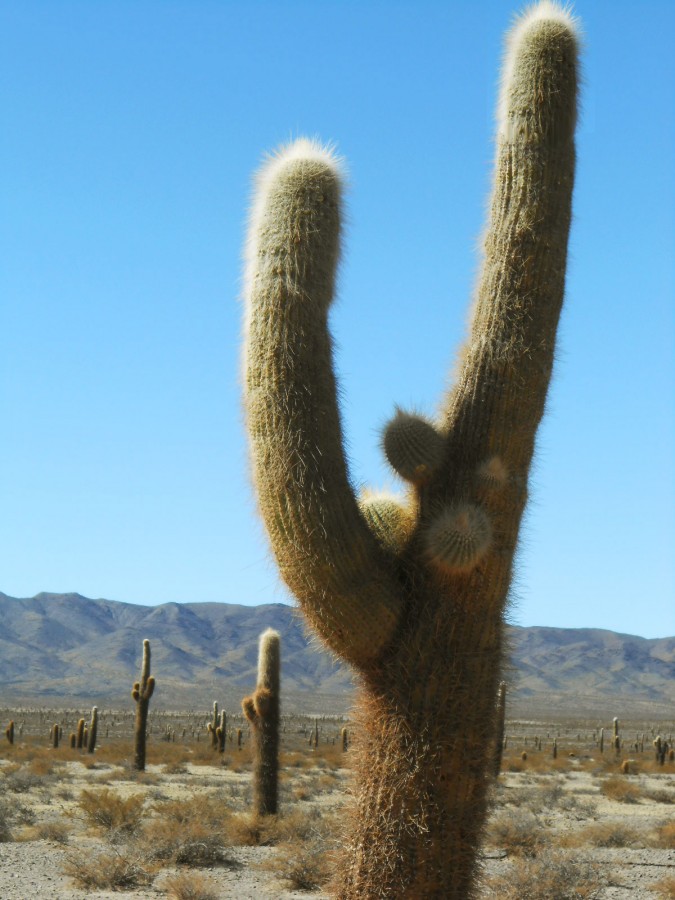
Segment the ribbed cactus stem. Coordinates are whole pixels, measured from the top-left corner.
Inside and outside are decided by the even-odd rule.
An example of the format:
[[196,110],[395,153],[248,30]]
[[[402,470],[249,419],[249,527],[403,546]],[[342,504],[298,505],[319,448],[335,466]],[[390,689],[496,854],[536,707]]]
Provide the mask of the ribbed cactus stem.
[[[504,631],[504,616],[537,428],[544,410],[563,295],[575,160],[578,34],[569,12],[544,0],[519,19],[508,38],[499,108],[494,182],[482,262],[467,341],[455,381],[433,423],[398,413],[383,439],[386,456],[409,483],[404,516],[384,511],[355,499],[345,459],[328,322],[339,252],[344,170],[333,152],[303,138],[268,160],[257,181],[246,255],[245,383],[251,456],[260,509],[282,575],[311,625],[329,648],[356,668],[363,690],[358,714],[353,821],[338,872],[336,895],[340,900],[466,898],[474,896],[478,857],[487,810]],[[385,537],[405,520],[404,537]]]
[[59,745],[59,740],[60,734],[59,727],[58,723],[54,723],[50,731],[50,739],[53,749],[58,749]]
[[254,769],[254,802],[256,813],[260,815],[271,815],[277,813],[278,803],[278,769],[280,702],[280,635],[271,628],[261,635],[259,643],[258,674],[256,689],[253,695],[244,699],[242,705],[244,713],[251,725],[253,741]]
[[15,729],[14,720],[10,720],[9,724],[5,731],[5,735],[10,745],[13,745],[14,741],[14,733]]
[[134,753],[133,768],[138,771],[144,771],[146,763],[147,726],[149,703],[155,689],[155,680],[151,674],[151,657],[150,642],[146,638],[143,642],[143,651],[141,671],[141,678],[139,682],[134,683],[131,694],[136,704],[136,711],[134,733]]
[[84,740],[85,722],[84,718],[80,718],[77,723],[76,736],[76,749],[82,749],[84,745]]
[[88,730],[87,749],[89,753],[94,753],[96,745],[98,728],[98,710],[95,705],[92,709],[90,722]]
[[499,685],[496,708],[496,720],[493,765],[493,773],[495,777],[499,776],[501,770],[504,745],[506,701],[506,681],[501,681]]

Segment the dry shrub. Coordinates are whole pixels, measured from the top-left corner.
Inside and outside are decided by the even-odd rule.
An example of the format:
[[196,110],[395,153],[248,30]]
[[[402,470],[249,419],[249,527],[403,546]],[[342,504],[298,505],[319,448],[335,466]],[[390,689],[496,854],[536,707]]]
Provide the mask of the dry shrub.
[[625,777],[617,776],[613,776],[601,782],[600,790],[608,798],[615,801],[625,803],[638,803],[641,792],[638,786],[634,784]]
[[237,846],[268,846],[278,843],[280,836],[279,819],[275,816],[261,816],[257,814],[242,813],[230,817],[227,822],[227,833],[232,843]]
[[644,839],[639,831],[620,822],[608,822],[591,825],[566,837],[563,846],[574,846],[581,847],[589,844],[594,847],[615,848],[634,846],[644,846]]
[[0,795],[0,843],[10,842],[15,840],[14,827],[18,825],[32,824],[34,817],[32,811],[19,802],[16,798],[12,798]]
[[165,880],[163,886],[171,900],[219,900],[220,894],[214,888],[212,884],[203,877],[194,873],[180,873]]
[[670,876],[650,885],[649,884],[649,889],[655,892],[657,896],[663,900],[675,900],[675,876]]
[[643,792],[643,796],[647,799],[653,802],[663,804],[671,804],[675,803],[675,792],[666,788],[657,788],[655,789],[647,789]]
[[229,853],[230,841],[225,829],[226,806],[216,798],[197,795],[185,801],[170,801],[153,806],[152,811],[159,814],[147,824],[143,831],[143,844],[148,857],[159,860],[172,860],[176,865],[197,866],[223,865],[232,864],[233,860]]
[[70,877],[81,887],[88,888],[119,890],[126,890],[151,884],[156,874],[156,869],[148,864],[139,854],[117,848],[94,854],[90,851],[72,851],[66,855],[64,862],[64,873]]
[[488,879],[484,882],[485,896],[499,900],[582,900],[596,896],[598,891],[605,883],[597,866],[592,863],[551,851],[545,851],[536,858],[517,858],[506,874]]
[[129,835],[135,833],[140,826],[146,799],[141,795],[132,795],[125,797],[111,790],[103,789],[95,791],[82,790],[78,802],[86,817],[91,824],[103,828],[115,835]]
[[488,841],[491,845],[507,850],[509,854],[532,857],[537,855],[547,841],[547,837],[544,833],[540,820],[533,813],[517,810],[502,814],[494,818],[489,822],[487,835]]
[[61,844],[66,844],[68,843],[71,830],[69,826],[66,822],[53,820],[38,824],[35,828],[36,838]]
[[670,822],[666,823],[657,828],[654,841],[654,845],[660,848],[671,850],[675,850],[675,822]]
[[286,841],[279,844],[276,854],[262,863],[261,867],[270,872],[291,890],[315,891],[326,885],[332,873],[331,860],[331,849],[324,838],[318,836],[311,840],[300,842]]

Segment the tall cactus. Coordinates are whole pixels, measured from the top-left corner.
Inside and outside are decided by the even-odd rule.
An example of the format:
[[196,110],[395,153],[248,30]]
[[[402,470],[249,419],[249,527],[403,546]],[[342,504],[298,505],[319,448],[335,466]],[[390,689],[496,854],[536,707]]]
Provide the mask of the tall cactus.
[[136,771],[145,771],[147,722],[149,703],[155,689],[155,679],[150,673],[151,656],[149,639],[143,640],[143,653],[141,677],[140,682],[134,683],[132,690],[132,697],[136,703],[136,708],[134,742],[134,757],[133,766]]
[[260,637],[257,682],[256,689],[253,695],[244,699],[242,705],[244,713],[251,725],[253,742],[254,768],[254,803],[256,811],[259,815],[271,815],[277,813],[278,801],[278,771],[280,696],[280,638],[278,632],[268,628]]
[[87,747],[88,753],[94,753],[96,745],[98,728],[98,709],[95,705],[92,709],[90,722],[87,734]]
[[303,614],[330,649],[356,667],[363,687],[359,706],[355,804],[335,887],[338,898],[465,898],[474,896],[478,849],[485,821],[503,649],[504,613],[537,428],[544,410],[563,295],[575,159],[578,33],[568,12],[545,0],[519,19],[508,37],[499,108],[494,188],[470,330],[456,380],[434,422],[399,411],[385,431],[382,444],[389,462],[409,484],[405,500],[353,495],[343,449],[328,319],[340,249],[342,170],[334,155],[314,142],[299,140],[270,159],[258,176],[246,253],[245,391],[252,463],[259,504],[282,576],[299,601]]

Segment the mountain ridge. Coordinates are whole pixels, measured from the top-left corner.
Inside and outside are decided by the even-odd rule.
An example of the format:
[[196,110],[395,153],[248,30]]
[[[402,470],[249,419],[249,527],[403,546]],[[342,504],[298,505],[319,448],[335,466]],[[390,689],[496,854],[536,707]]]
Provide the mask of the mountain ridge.
[[[79,595],[42,592],[31,598],[14,598],[0,592],[0,704],[90,703],[127,704],[132,682],[138,678],[143,638],[150,639],[158,690],[152,702],[167,708],[188,708],[218,700],[237,709],[242,696],[255,685],[258,635],[269,626],[281,633],[285,709],[348,711],[356,682],[348,667],[334,659],[307,634],[297,609],[280,603],[251,606],[221,603],[170,603],[146,606]],[[507,626],[511,654],[509,672],[510,715],[542,714],[555,709],[561,716],[583,711],[588,715],[608,714],[610,705],[624,716],[675,718],[675,636],[650,639],[599,628],[565,629],[546,626]]]

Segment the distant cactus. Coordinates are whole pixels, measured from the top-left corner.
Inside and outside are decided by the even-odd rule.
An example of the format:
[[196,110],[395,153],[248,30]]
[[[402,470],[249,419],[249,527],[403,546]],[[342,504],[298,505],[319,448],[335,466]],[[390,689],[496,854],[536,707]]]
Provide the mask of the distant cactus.
[[90,722],[87,737],[87,749],[89,753],[94,753],[97,739],[98,721],[98,710],[95,705],[92,709]]
[[14,731],[15,729],[14,720],[10,720],[9,724],[5,731],[5,735],[10,745],[13,745],[14,741]]
[[348,730],[345,726],[341,730],[342,751],[345,752],[348,750],[349,742],[349,737]]
[[617,755],[621,752],[621,741],[619,731],[619,721],[617,717],[613,717],[613,730],[612,745],[614,750]]
[[487,810],[498,691],[504,654],[505,610],[537,429],[544,410],[563,296],[575,163],[578,33],[568,10],[543,0],[517,21],[508,39],[499,107],[493,197],[469,333],[454,383],[433,423],[398,411],[382,438],[386,456],[408,484],[403,504],[413,524],[400,540],[384,541],[382,516],[369,517],[354,494],[343,445],[329,318],[340,251],[343,181],[342,164],[329,149],[302,138],[270,158],[258,177],[246,253],[245,292],[245,399],[253,470],[259,505],[282,577],[297,598],[304,615],[331,651],[356,668],[362,687],[353,817],[336,888],[340,900],[378,898],[465,898],[473,895]]
[[557,742],[557,738],[554,738],[552,748],[552,755],[553,759],[557,759],[558,751]]
[[146,739],[149,702],[153,694],[155,686],[155,678],[150,674],[151,660],[150,644],[149,640],[144,640],[141,678],[140,682],[134,683],[132,690],[132,697],[136,703],[135,731],[134,736],[134,755],[133,768],[138,771],[144,771],[146,759]]
[[77,737],[75,732],[70,733],[69,741],[69,745],[71,749],[76,749]]
[[599,751],[602,755],[604,752],[604,728],[600,728],[599,739]]
[[219,713],[217,701],[213,701],[213,708],[212,719],[207,725],[207,730],[211,740],[211,744],[214,749],[217,749],[218,745],[218,738],[216,734],[219,722]]
[[82,749],[84,745],[84,740],[85,722],[84,718],[80,718],[78,721],[76,733],[76,749]]
[[497,712],[494,749],[493,754],[493,774],[495,778],[499,776],[501,770],[505,737],[506,686],[506,682],[502,681],[499,686],[497,698]]
[[257,815],[269,815],[276,814],[278,805],[278,770],[280,699],[280,637],[277,631],[269,629],[261,635],[259,645],[258,672],[256,689],[253,695],[244,699],[242,705],[244,713],[251,725],[253,741],[254,763],[254,802]]
[[59,744],[59,739],[60,735],[59,726],[56,722],[52,727],[50,731],[50,740],[53,748],[58,750]]
[[219,724],[216,729],[217,748],[219,753],[223,753],[226,747],[227,727],[227,716],[225,711],[223,710],[220,714]]

